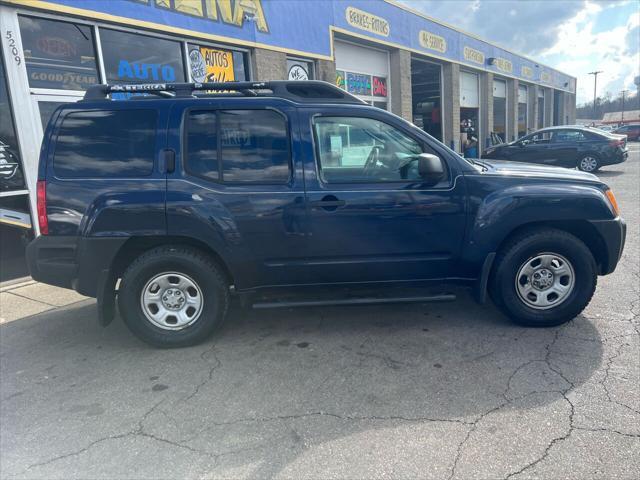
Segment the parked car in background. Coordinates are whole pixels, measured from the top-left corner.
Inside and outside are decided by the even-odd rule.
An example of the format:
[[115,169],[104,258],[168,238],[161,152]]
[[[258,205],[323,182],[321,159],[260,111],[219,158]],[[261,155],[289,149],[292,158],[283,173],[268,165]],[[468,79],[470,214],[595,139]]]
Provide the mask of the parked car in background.
[[640,138],[640,124],[635,124],[631,125],[623,125],[612,131],[612,133],[622,135],[626,135],[628,140],[638,141]]
[[607,133],[594,128],[575,126],[560,126],[546,128],[520,138],[515,141],[490,147],[485,150],[482,156],[484,158],[543,164],[579,169],[586,172],[594,172],[603,166],[621,163],[627,160],[628,154],[626,143],[626,137]]
[[599,125],[594,128],[610,133],[617,128],[619,128],[615,125]]

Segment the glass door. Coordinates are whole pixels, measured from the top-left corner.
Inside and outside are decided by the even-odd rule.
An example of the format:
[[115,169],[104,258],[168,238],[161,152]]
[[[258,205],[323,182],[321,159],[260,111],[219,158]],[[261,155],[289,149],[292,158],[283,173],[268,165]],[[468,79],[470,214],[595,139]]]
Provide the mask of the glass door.
[[54,111],[60,106],[65,104],[77,102],[83,98],[83,94],[73,95],[32,94],[31,99],[32,97],[34,115],[39,118],[43,133]]

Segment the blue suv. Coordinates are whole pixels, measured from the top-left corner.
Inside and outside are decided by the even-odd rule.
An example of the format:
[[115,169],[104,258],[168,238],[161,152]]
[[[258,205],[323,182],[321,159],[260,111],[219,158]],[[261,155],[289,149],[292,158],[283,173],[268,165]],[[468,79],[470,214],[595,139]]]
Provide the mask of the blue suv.
[[576,317],[587,305],[595,291],[597,276],[612,273],[622,253],[626,230],[611,190],[594,175],[572,170],[519,163],[465,160],[412,124],[392,114],[366,104],[341,89],[324,82],[239,82],[194,84],[99,85],[89,89],[83,101],[58,108],[49,122],[42,145],[37,186],[38,237],[27,247],[31,275],[38,281],[73,289],[98,299],[99,319],[106,326],[115,315],[116,304],[126,324],[142,340],[161,347],[186,346],[202,341],[223,321],[233,296],[254,307],[302,306],[442,300],[452,298],[442,285],[453,283],[470,286],[481,303],[489,295],[508,317],[525,326],[555,326]]

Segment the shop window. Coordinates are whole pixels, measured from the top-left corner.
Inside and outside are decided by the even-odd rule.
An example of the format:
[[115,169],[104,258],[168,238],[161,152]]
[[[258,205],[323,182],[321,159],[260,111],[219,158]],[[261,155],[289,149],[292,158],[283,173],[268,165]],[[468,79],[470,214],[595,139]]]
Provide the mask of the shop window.
[[195,110],[189,113],[186,138],[187,146],[187,168],[188,172],[209,180],[230,183],[282,184],[287,182],[291,176],[289,139],[286,119],[279,113],[269,110],[233,110],[216,112]]
[[101,178],[121,178],[151,175],[153,167],[155,147],[157,115],[155,110],[128,110],[87,111],[70,113],[64,118],[56,140],[54,162],[54,169],[57,176],[64,178],[96,177]]
[[37,88],[75,90],[84,90],[90,86],[99,83],[96,64],[95,45],[92,28],[81,24],[32,17],[20,16],[19,20],[25,59],[30,88]]
[[344,71],[340,70],[336,70],[336,78],[335,85],[342,89],[346,89],[346,74]]
[[370,105],[386,110],[388,106],[387,98],[388,94],[387,78],[382,76],[377,76],[336,70],[336,85],[355,95]]
[[371,96],[371,75],[360,74],[348,72],[346,76],[347,82],[347,91],[355,95],[364,96]]
[[241,52],[205,46],[193,45],[189,44],[189,67],[192,80],[196,82],[214,82],[245,81],[249,79],[247,73],[247,59],[245,54]]
[[10,104],[8,88],[2,55],[0,55],[0,192],[5,192],[15,190],[20,190],[25,188],[23,173],[18,144],[14,120]]
[[107,82],[112,83],[185,82],[185,75],[182,58],[181,44],[175,41],[131,33],[100,28],[100,36]]
[[294,59],[287,59],[287,76],[288,80],[311,80],[315,78],[314,66],[312,62]]

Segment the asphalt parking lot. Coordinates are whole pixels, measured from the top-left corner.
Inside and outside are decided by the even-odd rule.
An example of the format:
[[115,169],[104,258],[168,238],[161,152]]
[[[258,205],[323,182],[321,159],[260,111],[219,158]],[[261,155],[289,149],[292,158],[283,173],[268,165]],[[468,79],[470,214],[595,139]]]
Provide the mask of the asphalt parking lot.
[[569,478],[636,479],[640,468],[640,245],[640,144],[633,143],[629,162],[602,170],[601,174],[615,191],[629,229],[624,257],[614,275],[601,277],[593,301],[584,313],[566,326],[550,329],[525,329],[512,325],[491,305],[477,306],[464,291],[456,303],[270,311],[233,311],[222,332],[200,347],[167,351],[152,349],[133,338],[119,320],[105,330],[97,325],[94,302],[36,284],[10,287],[3,292],[0,334],[0,477],[5,478],[399,478],[478,479]]

